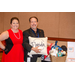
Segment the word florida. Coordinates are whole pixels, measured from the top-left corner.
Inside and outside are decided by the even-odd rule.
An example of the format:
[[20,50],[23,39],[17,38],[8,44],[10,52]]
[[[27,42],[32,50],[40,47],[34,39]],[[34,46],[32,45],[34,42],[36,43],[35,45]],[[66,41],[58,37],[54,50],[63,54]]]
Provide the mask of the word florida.
[[33,47],[42,46],[40,47],[45,47],[45,44],[42,42],[37,42],[39,43],[33,42],[31,42],[31,44]]

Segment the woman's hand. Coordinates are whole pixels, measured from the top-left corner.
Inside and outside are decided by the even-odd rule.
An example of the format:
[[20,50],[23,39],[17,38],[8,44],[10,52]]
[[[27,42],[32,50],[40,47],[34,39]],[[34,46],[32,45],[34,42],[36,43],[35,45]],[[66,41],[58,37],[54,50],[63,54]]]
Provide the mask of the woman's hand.
[[3,51],[5,48],[5,47],[1,41],[0,42],[0,47]]

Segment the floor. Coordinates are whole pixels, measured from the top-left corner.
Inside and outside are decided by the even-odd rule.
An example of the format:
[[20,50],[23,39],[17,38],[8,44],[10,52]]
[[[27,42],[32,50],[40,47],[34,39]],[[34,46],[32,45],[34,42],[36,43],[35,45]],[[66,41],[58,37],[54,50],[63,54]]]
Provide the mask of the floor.
[[2,56],[3,52],[0,52],[0,63],[2,59]]

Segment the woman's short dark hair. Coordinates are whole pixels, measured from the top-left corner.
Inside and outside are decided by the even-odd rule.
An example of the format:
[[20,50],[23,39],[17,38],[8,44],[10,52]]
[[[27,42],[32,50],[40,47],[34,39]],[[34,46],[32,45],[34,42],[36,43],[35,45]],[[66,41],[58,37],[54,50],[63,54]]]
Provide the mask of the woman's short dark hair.
[[31,18],[35,18],[37,21],[38,23],[38,18],[34,16],[33,16],[29,18],[29,23],[31,19]]
[[12,17],[10,21],[10,24],[12,24],[12,22],[15,18],[19,23],[19,19],[16,17]]

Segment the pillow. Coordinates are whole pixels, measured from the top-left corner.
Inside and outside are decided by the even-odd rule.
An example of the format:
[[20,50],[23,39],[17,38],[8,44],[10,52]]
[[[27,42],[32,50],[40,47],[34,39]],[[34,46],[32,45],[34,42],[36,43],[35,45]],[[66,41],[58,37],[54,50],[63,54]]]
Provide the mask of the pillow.
[[40,38],[34,37],[30,37],[29,35],[28,39],[29,37],[29,43],[32,47],[36,47],[39,46],[38,49],[41,49],[40,53],[36,53],[36,52],[32,50],[29,52],[28,51],[28,55],[39,54],[47,55],[47,37],[38,37]]

